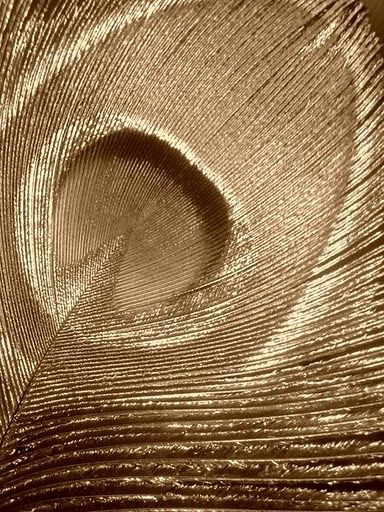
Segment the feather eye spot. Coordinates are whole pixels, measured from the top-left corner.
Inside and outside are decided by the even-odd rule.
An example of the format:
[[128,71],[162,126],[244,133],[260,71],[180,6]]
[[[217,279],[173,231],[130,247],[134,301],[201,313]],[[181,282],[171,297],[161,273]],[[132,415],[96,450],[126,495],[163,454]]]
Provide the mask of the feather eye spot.
[[217,270],[224,258],[230,230],[229,209],[224,197],[211,180],[193,163],[177,149],[152,134],[130,130],[126,130],[107,135],[88,146],[71,158],[59,184],[55,212],[55,258],[59,268],[79,265],[95,257],[102,247],[115,246],[119,241],[120,257],[117,263],[119,270],[115,281],[114,300],[116,307],[121,310],[128,310],[167,300],[200,285]]

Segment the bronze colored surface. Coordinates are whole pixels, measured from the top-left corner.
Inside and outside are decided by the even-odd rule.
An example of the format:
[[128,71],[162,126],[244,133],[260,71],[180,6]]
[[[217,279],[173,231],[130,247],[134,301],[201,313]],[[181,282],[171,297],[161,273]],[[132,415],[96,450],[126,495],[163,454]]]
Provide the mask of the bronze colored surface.
[[382,0],[363,0],[368,10],[369,15],[374,28],[379,36],[383,45],[384,41],[384,4]]
[[363,3],[358,0],[78,0],[52,1],[14,0],[0,3],[1,57],[0,166],[0,511],[145,511],[227,510],[384,511],[383,211],[384,115],[383,58]]

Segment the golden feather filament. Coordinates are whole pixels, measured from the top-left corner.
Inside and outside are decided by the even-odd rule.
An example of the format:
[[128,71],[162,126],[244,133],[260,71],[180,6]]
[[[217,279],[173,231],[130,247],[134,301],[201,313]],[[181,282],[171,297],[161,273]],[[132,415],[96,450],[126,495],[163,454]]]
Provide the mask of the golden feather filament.
[[384,509],[383,424],[383,213],[384,123],[383,56],[361,0],[196,0],[50,1],[14,0],[0,4],[1,55],[0,170],[0,512],[129,510],[227,510],[378,511]]

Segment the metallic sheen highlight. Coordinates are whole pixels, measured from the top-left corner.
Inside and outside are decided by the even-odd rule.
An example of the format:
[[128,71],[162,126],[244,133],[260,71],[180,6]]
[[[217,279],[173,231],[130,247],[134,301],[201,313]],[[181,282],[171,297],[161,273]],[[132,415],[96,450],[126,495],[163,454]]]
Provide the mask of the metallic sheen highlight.
[[384,161],[384,105],[383,56],[364,3],[359,0],[0,0],[0,101],[0,512],[183,511],[384,511],[383,356],[384,267],[383,263]]

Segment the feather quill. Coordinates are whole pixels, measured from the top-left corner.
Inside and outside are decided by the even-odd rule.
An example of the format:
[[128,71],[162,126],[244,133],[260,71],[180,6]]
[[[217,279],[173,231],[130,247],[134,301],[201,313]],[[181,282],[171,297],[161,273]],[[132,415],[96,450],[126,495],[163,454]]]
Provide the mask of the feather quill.
[[384,509],[383,410],[383,212],[384,112],[383,57],[363,4],[357,0],[165,0],[161,1],[15,0],[0,3],[1,60],[0,165],[0,511],[225,510],[379,511]]

